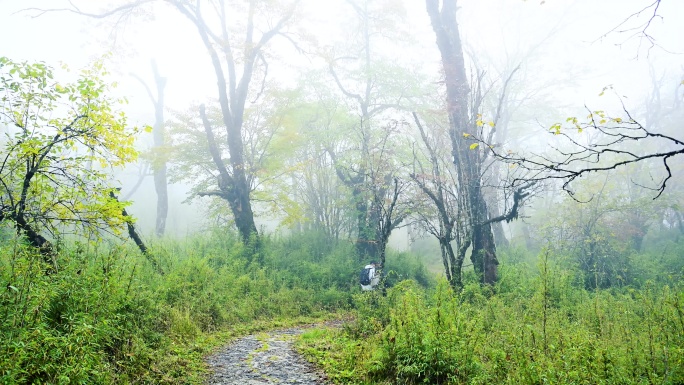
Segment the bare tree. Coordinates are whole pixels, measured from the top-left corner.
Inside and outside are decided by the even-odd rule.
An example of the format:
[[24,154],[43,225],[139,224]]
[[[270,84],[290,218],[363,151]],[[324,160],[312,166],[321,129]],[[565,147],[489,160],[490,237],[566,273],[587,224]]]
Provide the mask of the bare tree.
[[[440,146],[444,141],[439,129],[427,130],[416,113],[412,113],[423,143],[422,149],[414,150],[413,170],[410,176],[420,190],[429,200],[434,211],[427,208],[417,210],[418,222],[429,233],[436,237],[439,243],[446,277],[452,286],[458,289],[462,287],[461,273],[464,259],[471,242],[470,233],[471,228],[464,223],[466,216],[461,214],[466,212],[463,206],[464,201],[459,199],[457,179],[447,159],[449,151]],[[428,166],[424,165],[420,158],[425,158]],[[451,244],[456,241],[456,252]],[[421,157],[415,152],[421,152],[424,151]]]
[[411,212],[412,204],[403,197],[405,191],[409,186],[408,181],[400,180],[398,176],[392,176],[388,173],[384,179],[384,186],[380,190],[384,192],[382,196],[377,193],[374,197],[375,201],[375,206],[378,207],[379,216],[377,224],[377,232],[381,238],[378,240],[379,246],[379,256],[381,268],[385,266],[387,244],[392,231],[399,227],[407,219]]
[[[385,76],[379,73],[375,67],[380,60],[380,55],[373,51],[373,38],[386,31],[387,23],[397,27],[399,23],[394,20],[386,21],[390,18],[386,13],[388,1],[356,0],[344,0],[353,10],[354,17],[358,24],[357,39],[351,47],[346,47],[352,52],[346,52],[342,55],[328,55],[328,70],[339,92],[354,106],[357,122],[353,128],[356,141],[352,142],[347,138],[337,143],[342,147],[336,149],[333,144],[328,146],[328,150],[335,166],[336,173],[344,185],[351,191],[356,219],[356,250],[359,260],[376,259],[383,255],[386,244],[385,234],[378,225],[383,219],[383,208],[379,203],[388,191],[388,185],[377,181],[393,180],[395,171],[383,157],[390,156],[391,139],[388,135],[397,129],[397,122],[386,119],[387,124],[377,123],[383,120],[385,111],[399,110],[408,93],[406,89],[412,84],[407,76],[402,82],[395,76]],[[357,158],[341,159],[340,152],[355,153]]]
[[132,74],[144,87],[155,109],[155,122],[152,130],[154,147],[151,152],[151,163],[153,174],[155,189],[157,196],[157,206],[155,228],[155,233],[158,237],[163,236],[166,226],[166,222],[168,214],[168,195],[167,166],[164,152],[165,141],[164,102],[164,92],[166,85],[167,79],[159,74],[158,68],[155,59],[151,63],[156,89],[156,96],[146,82],[138,75]]
[[[286,29],[300,0],[294,0],[283,6],[277,5],[270,8],[270,13],[277,15],[257,24],[259,13],[266,10],[255,0],[250,0],[246,5],[246,17],[240,51],[235,45],[235,31],[236,21],[229,16],[230,5],[227,0],[200,0],[193,2],[178,0],[137,0],[97,13],[86,12],[79,9],[72,1],[69,9],[54,9],[50,11],[67,11],[95,18],[117,17],[119,21],[128,18],[144,5],[159,2],[170,5],[187,18],[196,28],[200,38],[210,57],[217,81],[218,98],[222,114],[222,129],[226,131],[227,143],[230,157],[227,161],[221,157],[214,135],[215,128],[206,116],[204,104],[199,107],[199,114],[204,124],[208,148],[216,170],[217,190],[201,192],[199,196],[217,196],[227,201],[231,209],[236,225],[243,241],[248,242],[252,236],[258,236],[250,196],[250,188],[244,154],[244,148],[242,132],[244,112],[251,84],[257,74],[263,75],[261,82],[263,87],[268,71],[268,65],[264,51],[268,43],[277,35],[286,36]],[[41,13],[51,10],[40,10]],[[245,6],[241,3],[238,8]]]
[[[667,50],[657,44],[657,39],[648,31],[654,20],[664,19],[659,13],[659,9],[661,4],[661,0],[652,0],[648,5],[637,11],[632,13],[621,22],[600,36],[597,40],[601,40],[613,34],[625,35],[627,36],[623,42],[617,45],[621,45],[630,40],[635,39],[639,40],[639,47],[641,47],[642,43],[646,42],[648,53],[653,47],[658,47]],[[646,19],[639,20],[644,15]]]
[[[650,130],[632,118],[629,112],[624,108],[626,119],[609,117],[602,111],[589,111],[588,121],[580,122],[575,118],[568,118],[569,125],[565,127],[559,123],[552,126],[550,132],[563,142],[552,145],[553,154],[522,154],[511,151],[502,151],[492,148],[492,153],[501,161],[519,168],[518,174],[507,182],[512,186],[518,186],[525,183],[552,180],[562,180],[562,189],[573,196],[572,182],[589,173],[604,172],[628,165],[646,161],[655,161],[660,163],[663,176],[650,186],[642,186],[654,190],[654,199],[658,198],[665,190],[668,182],[672,177],[672,170],[670,164],[674,158],[684,153],[684,141],[672,136]],[[584,143],[579,135],[586,131],[594,135],[595,140]],[[649,152],[644,143],[656,143],[658,149]]]

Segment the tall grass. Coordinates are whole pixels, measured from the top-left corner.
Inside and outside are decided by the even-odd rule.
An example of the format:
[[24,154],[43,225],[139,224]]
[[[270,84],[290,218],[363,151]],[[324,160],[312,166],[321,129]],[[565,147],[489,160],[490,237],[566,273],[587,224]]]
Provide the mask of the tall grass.
[[168,239],[151,246],[152,252],[165,274],[160,275],[133,249],[111,245],[75,244],[64,249],[59,256],[60,271],[47,274],[41,258],[18,241],[6,240],[0,250],[0,383],[17,384],[197,383],[202,382],[202,357],[212,345],[235,334],[267,323],[270,327],[302,317],[324,316],[330,312],[349,309],[353,302],[351,293],[357,290],[357,263],[350,244],[329,242],[314,233],[281,239],[265,239],[260,258],[254,258],[254,248],[242,245],[233,234],[210,234],[181,241]]
[[358,307],[357,322],[341,331],[309,332],[299,341],[298,348],[312,360],[321,364],[337,383],[461,384],[684,384],[684,284],[677,280],[643,281],[637,286],[626,286],[587,291],[578,272],[568,268],[561,257],[545,251],[540,254],[534,269],[522,259],[516,263],[501,265],[501,281],[497,287],[481,287],[474,282],[467,285],[461,293],[454,293],[443,280],[433,289],[426,290],[408,281],[395,286],[383,297],[372,294],[355,299],[367,305]]

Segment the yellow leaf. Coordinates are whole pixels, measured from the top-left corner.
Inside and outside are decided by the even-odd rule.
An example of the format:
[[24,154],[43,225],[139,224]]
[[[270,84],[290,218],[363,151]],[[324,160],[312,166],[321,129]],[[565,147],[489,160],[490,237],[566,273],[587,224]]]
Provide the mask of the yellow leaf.
[[476,149],[479,145],[479,143],[474,143],[469,146],[470,150],[472,150]]
[[488,122],[488,124],[493,128],[495,125],[496,124],[492,121]]
[[477,120],[476,123],[476,124],[478,127],[482,127],[484,124],[485,123],[481,120]]
[[463,137],[468,138],[466,137],[472,136],[468,133],[463,133]]

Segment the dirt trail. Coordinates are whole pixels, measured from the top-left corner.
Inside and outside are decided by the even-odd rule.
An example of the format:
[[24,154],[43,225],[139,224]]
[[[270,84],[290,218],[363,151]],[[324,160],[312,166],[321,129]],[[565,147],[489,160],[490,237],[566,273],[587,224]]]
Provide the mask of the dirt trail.
[[252,385],[275,384],[293,384],[322,385],[327,383],[325,376],[295,352],[292,346],[292,342],[295,336],[305,331],[307,327],[299,327],[256,334],[241,338],[228,345],[207,359],[213,373],[207,384],[214,385]]

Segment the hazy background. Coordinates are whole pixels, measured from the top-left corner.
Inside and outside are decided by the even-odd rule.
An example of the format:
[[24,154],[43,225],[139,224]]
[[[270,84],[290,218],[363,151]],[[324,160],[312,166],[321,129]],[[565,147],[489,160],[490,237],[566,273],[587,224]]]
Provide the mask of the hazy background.
[[[561,0],[539,1],[507,0],[462,0],[459,19],[466,52],[475,53],[480,66],[493,75],[522,63],[519,80],[532,96],[511,120],[511,132],[531,136],[588,105],[593,109],[618,109],[618,99],[598,96],[604,87],[611,85],[624,99],[628,108],[639,108],[651,86],[651,72],[678,84],[684,73],[684,1],[663,0],[658,13],[663,17],[653,20],[647,31],[656,39],[656,46],[634,34],[639,31],[608,33],[631,15],[652,3],[644,0]],[[95,20],[65,12],[41,13],[27,8],[62,8],[70,6],[68,2],[60,0],[0,0],[0,55],[17,60],[44,61],[54,66],[64,63],[74,70],[84,66],[94,59],[111,52],[108,67],[119,84],[118,92],[130,101],[124,108],[133,124],[154,124],[154,109],[142,86],[130,74],[135,74],[154,84],[149,60],[156,59],[161,75],[168,78],[166,93],[167,119],[173,110],[185,110],[192,104],[213,100],[215,93],[215,76],[197,32],[180,14],[167,6],[157,5],[131,20]],[[439,56],[423,0],[403,0],[407,43],[398,42],[381,53],[397,62],[417,66],[431,77],[440,70]],[[310,38],[300,44],[306,51],[337,44],[349,31],[349,10],[341,0],[304,0],[297,18],[297,27],[308,33]],[[170,204],[167,230],[169,234],[185,235],[203,223],[202,200],[194,200],[192,204],[182,203],[187,197],[188,187],[172,184],[169,189]],[[287,85],[300,70],[321,65],[312,56],[296,51],[285,39],[275,39],[273,43],[276,55],[270,59],[270,78]],[[154,226],[155,198],[152,177],[148,178],[131,198],[134,203],[129,212],[137,217],[143,233],[151,233]],[[136,183],[138,169],[131,167],[118,175],[124,194]],[[85,11],[95,12],[107,8],[109,1],[74,1]],[[651,14],[647,13],[616,29],[621,30],[640,27]],[[258,217],[259,223],[275,230],[278,219]],[[140,149],[151,147],[151,135],[140,138]],[[405,234],[393,242],[395,247],[407,246]]]

